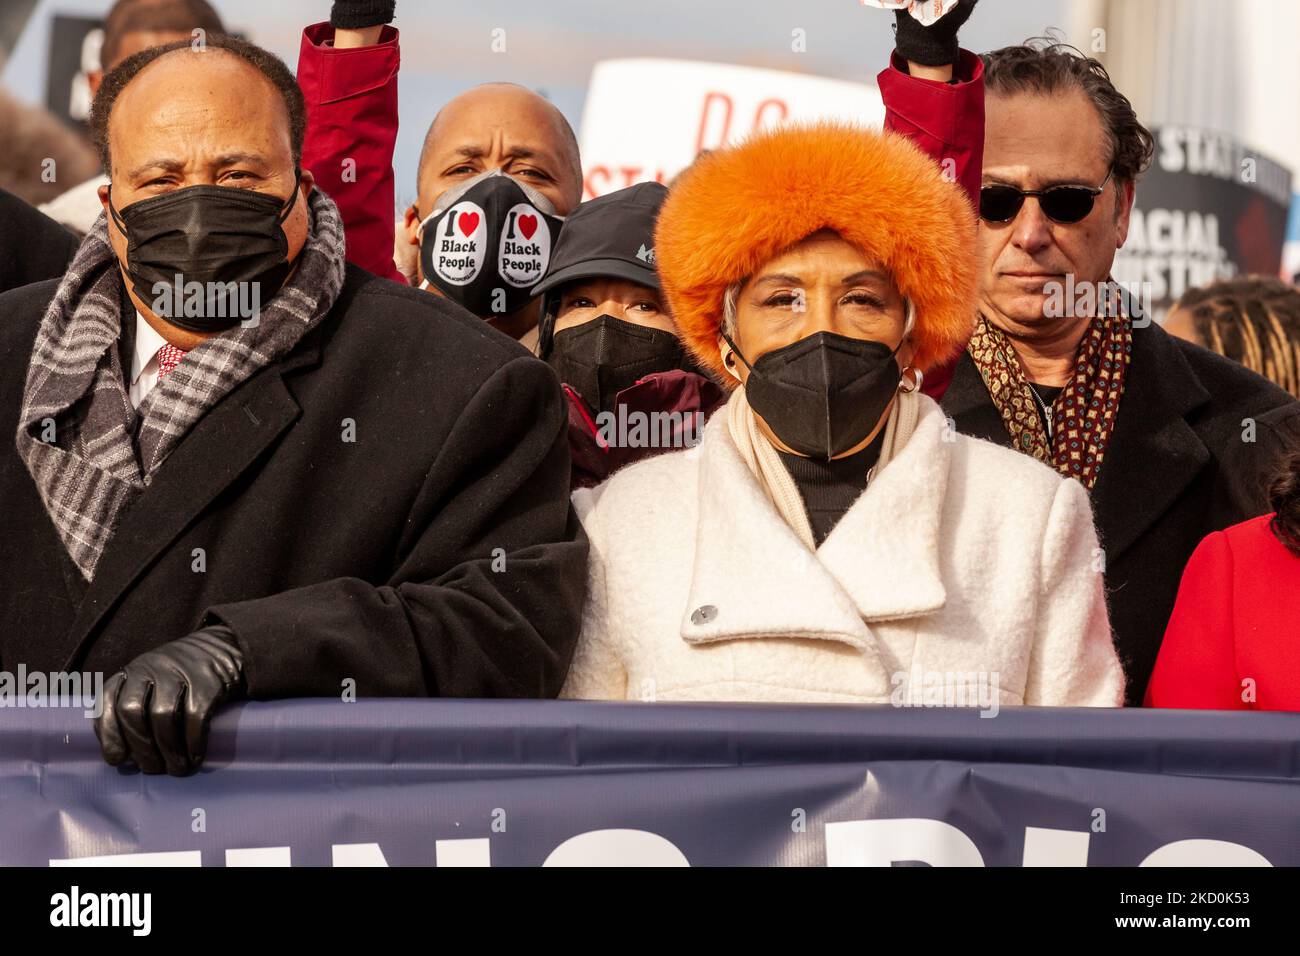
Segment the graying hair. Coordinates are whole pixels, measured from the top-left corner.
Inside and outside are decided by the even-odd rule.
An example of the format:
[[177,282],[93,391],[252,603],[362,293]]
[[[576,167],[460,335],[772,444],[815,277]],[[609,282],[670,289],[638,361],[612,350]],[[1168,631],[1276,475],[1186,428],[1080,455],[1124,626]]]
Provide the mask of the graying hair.
[[722,330],[729,336],[734,339],[736,335],[736,324],[738,312],[738,301],[740,292],[746,280],[742,280],[728,286],[724,292],[723,301],[723,319]]

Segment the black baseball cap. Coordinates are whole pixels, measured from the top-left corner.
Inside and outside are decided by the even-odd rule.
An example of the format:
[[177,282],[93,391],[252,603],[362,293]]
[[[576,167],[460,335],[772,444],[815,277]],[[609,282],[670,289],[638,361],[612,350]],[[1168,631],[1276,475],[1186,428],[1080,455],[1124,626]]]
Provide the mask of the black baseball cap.
[[534,297],[574,280],[601,277],[624,279],[659,290],[660,286],[654,258],[654,229],[659,210],[667,194],[667,188],[656,182],[646,182],[622,189],[582,203],[566,220],[551,256],[550,267],[545,277],[530,291]]
[[[543,295],[571,282],[595,278],[609,278],[629,281],[660,291],[660,282],[654,258],[654,232],[657,216],[667,194],[666,186],[656,182],[645,182],[586,201],[568,216],[553,249],[547,275],[531,289],[531,296]],[[539,334],[540,353],[545,356],[549,352],[555,313],[555,304],[544,302]]]

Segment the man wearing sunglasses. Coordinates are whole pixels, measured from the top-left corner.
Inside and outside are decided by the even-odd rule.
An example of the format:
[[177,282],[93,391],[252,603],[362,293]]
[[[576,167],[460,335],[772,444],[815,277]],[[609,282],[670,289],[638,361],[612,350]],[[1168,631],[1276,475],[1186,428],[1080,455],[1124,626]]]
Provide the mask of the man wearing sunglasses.
[[1100,186],[1094,188],[1086,185],[1059,183],[1040,189],[1023,189],[1015,185],[993,181],[981,186],[979,205],[980,219],[992,224],[1006,224],[1015,220],[1026,198],[1036,198],[1044,216],[1055,223],[1066,225],[1077,223],[1086,218],[1092,211],[1095,200],[1104,190],[1115,174],[1112,166]]
[[959,431],[1031,454],[1090,489],[1102,549],[1096,567],[1105,574],[1117,649],[1126,669],[1128,703],[1141,702],[1187,559],[1203,535],[1268,510],[1259,485],[1287,428],[1295,423],[1300,406],[1269,381],[1227,360],[1168,335],[1116,295],[1109,269],[1127,235],[1137,179],[1152,160],[1153,139],[1097,61],[1047,40],[985,53],[986,123],[978,232],[984,272],[975,330],[941,404]]

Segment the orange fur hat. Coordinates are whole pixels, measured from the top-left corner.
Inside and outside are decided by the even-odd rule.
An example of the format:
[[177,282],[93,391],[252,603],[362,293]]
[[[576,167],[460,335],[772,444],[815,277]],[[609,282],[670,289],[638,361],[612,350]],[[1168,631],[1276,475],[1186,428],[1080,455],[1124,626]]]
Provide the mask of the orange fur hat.
[[916,305],[913,364],[924,370],[946,362],[967,342],[976,316],[977,260],[975,216],[958,183],[945,181],[937,163],[902,135],[825,123],[761,133],[742,144],[702,156],[673,183],[658,218],[655,247],[657,265],[680,338],[706,367],[731,387],[737,383],[724,369],[718,344],[725,288],[750,276],[783,250],[821,229],[831,229],[889,271],[901,293]]

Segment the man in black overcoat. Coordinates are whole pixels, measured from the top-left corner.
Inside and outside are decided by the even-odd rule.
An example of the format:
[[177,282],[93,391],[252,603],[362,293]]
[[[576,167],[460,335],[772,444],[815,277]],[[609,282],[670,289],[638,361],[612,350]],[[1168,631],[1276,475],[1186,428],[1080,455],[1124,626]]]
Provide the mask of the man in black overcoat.
[[100,193],[107,214],[87,236],[63,277],[0,295],[0,300],[0,574],[0,668],[36,671],[88,670],[109,675],[96,730],[110,764],[130,759],[146,772],[190,773],[203,758],[208,719],[222,703],[237,698],[404,696],[549,697],[559,692],[573,649],[585,584],[586,541],[570,507],[565,401],[550,368],[458,306],[344,265],[343,227],[335,206],[298,166],[305,114],[294,78],[279,60],[238,39],[211,36],[201,50],[183,42],[140,52],[104,78],[91,121],[112,180]]
[[1116,252],[1128,238],[1136,181],[1152,159],[1153,139],[1098,63],[1070,48],[1041,41],[985,54],[986,124],[978,237],[985,268],[975,332],[941,403],[957,430],[1032,454],[1090,489],[1101,549],[1094,566],[1105,578],[1111,623],[1127,679],[1127,703],[1141,704],[1186,563],[1204,535],[1268,511],[1263,487],[1289,443],[1300,440],[1300,404],[1280,388],[1236,363],[1169,335],[1134,306],[1133,288],[1122,288],[1110,278]]

